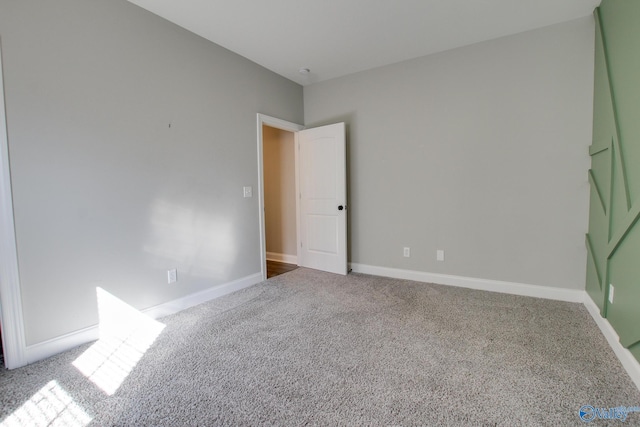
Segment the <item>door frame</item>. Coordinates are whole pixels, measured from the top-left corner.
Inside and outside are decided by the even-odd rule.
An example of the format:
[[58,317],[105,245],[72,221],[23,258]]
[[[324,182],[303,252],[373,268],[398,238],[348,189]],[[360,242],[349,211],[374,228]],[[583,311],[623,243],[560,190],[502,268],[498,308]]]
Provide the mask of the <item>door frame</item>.
[[0,42],[0,310],[4,358],[6,368],[11,369],[26,365],[26,345],[24,329],[17,249],[10,168],[7,124],[6,120],[5,99],[2,69],[2,51]]
[[[266,280],[266,239],[265,216],[264,189],[264,175],[263,155],[264,151],[263,140],[263,125],[290,132],[294,134],[295,189],[296,193],[296,248],[300,248],[300,226],[299,203],[299,167],[298,132],[304,129],[304,126],[262,114],[258,112],[257,117],[257,139],[258,161],[258,189],[260,248],[260,256],[262,280]],[[301,261],[298,257],[298,265]],[[300,255],[298,249],[296,254]]]

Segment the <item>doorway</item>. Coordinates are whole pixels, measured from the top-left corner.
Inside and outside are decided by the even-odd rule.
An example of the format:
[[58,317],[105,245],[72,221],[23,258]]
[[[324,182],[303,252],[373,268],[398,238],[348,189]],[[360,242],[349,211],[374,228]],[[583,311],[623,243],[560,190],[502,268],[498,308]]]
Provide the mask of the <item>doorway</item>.
[[262,129],[263,159],[264,212],[267,279],[295,269],[298,264],[296,212],[296,174],[295,151],[295,134],[289,131],[272,127],[264,124]]
[[300,125],[260,114],[257,114],[257,121],[260,247],[262,279],[266,281],[266,268],[267,258],[266,239],[264,170],[265,166],[263,159],[265,147],[263,134],[269,127],[293,133],[295,168],[295,195],[296,250],[297,254],[296,261],[299,266],[345,275],[348,273],[347,264],[346,143],[345,123],[338,123],[307,129]]
[[[267,230],[265,195],[265,164],[264,160],[265,146],[265,130],[268,134],[267,138],[275,136],[287,140],[291,136],[293,140],[294,205],[293,218],[295,230],[295,251],[291,250],[288,242],[286,250],[289,254],[284,254],[282,247],[278,250],[277,241],[275,247],[270,245],[269,257],[273,259],[269,263],[286,261],[293,262],[297,265],[298,258],[297,253],[299,233],[298,210],[298,200],[295,196],[298,192],[298,184],[297,180],[298,172],[298,153],[296,149],[296,133],[304,128],[303,126],[261,114],[257,114],[258,150],[259,209],[260,225],[260,254],[262,279],[267,280],[267,231],[273,235],[278,229]],[[275,150],[271,150],[273,144],[267,141],[267,156],[276,156]],[[293,233],[290,228],[291,224],[287,223],[287,243]],[[290,257],[281,257],[279,261],[273,261],[274,255],[279,254],[284,255],[290,255]],[[277,184],[276,187],[291,188],[289,184]],[[291,161],[286,161],[287,153],[285,148],[285,161],[289,167]],[[289,211],[285,217],[290,218]],[[289,201],[289,197],[285,194],[285,198]],[[287,210],[291,208],[287,202]],[[282,146],[287,147],[287,141]],[[282,215],[278,221],[282,222]],[[281,145],[276,148],[283,148]]]

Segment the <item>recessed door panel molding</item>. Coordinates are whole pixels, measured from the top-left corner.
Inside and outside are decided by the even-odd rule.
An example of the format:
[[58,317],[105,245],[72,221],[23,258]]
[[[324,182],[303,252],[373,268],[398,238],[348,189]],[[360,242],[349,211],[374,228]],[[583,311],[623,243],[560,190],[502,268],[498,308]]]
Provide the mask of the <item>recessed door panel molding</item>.
[[303,167],[306,171],[305,175],[305,184],[309,201],[334,200],[338,197],[337,183],[336,146],[330,138],[319,138],[309,141],[303,152]]
[[333,215],[328,216],[316,215],[309,215],[307,224],[307,241],[308,251],[335,256],[338,254],[338,240],[337,236],[339,224],[337,216]]

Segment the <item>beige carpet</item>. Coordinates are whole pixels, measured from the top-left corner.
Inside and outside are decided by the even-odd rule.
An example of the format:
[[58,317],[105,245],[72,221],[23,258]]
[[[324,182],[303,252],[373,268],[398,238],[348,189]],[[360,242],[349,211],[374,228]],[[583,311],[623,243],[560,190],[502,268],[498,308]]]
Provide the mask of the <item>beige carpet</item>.
[[[115,352],[104,355],[130,367],[103,373],[102,380],[116,380],[124,372],[123,381],[109,387],[100,386],[99,371],[91,381],[76,367],[79,356],[95,347],[88,345],[21,369],[0,373],[0,418],[7,426],[19,419],[40,419],[64,425],[128,425],[135,426],[226,425],[336,425],[567,426],[584,424],[577,413],[584,404],[602,408],[640,405],[640,394],[624,371],[583,305],[352,274],[346,277],[300,268],[245,290],[160,320],[166,326],[136,364]],[[630,413],[624,425],[640,425],[640,413]],[[619,425],[605,422],[596,418],[590,425]]]

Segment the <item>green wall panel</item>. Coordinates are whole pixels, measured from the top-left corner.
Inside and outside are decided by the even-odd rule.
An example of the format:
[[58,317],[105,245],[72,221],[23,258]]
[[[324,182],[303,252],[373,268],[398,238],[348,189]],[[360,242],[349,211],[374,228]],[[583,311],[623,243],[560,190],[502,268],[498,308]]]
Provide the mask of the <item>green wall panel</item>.
[[[640,24],[640,1],[604,0],[595,13],[596,23],[593,140],[590,150],[592,161],[589,179],[591,190],[589,229],[586,240],[588,252],[586,289],[619,335],[622,344],[640,361],[640,224],[640,92]],[[608,301],[609,283],[615,287],[613,304]]]
[[640,160],[640,25],[640,0],[604,0],[600,8],[600,17],[605,37],[607,55],[609,64],[610,82],[613,90],[620,136],[621,147],[626,168],[630,194],[640,196],[640,169],[635,162]]
[[615,126],[607,66],[606,65],[602,36],[599,25],[596,25],[595,56],[594,91],[594,113],[593,136],[593,142],[592,147],[605,148],[609,148],[611,144]]
[[615,121],[604,48],[600,28],[597,24],[596,29],[595,53],[594,94],[594,107],[593,140],[590,152],[592,159],[591,169],[589,174],[591,189],[589,225],[589,232],[587,236],[587,248],[589,252],[586,287],[587,291],[603,313],[607,310],[604,303],[607,277],[607,249],[610,232],[610,214],[612,173],[611,175],[612,160],[611,156],[615,131]]
[[611,163],[611,200],[609,208],[610,215],[609,234],[610,238],[624,223],[624,220],[627,215],[628,210],[626,198],[626,186],[622,168],[619,161],[618,161],[620,153],[617,147],[614,145],[611,149],[611,156],[613,160]]
[[623,345],[627,347],[640,341],[640,317],[638,313],[638,308],[640,304],[640,263],[640,226],[634,225],[623,240],[610,260],[609,273],[609,282],[615,286],[614,299],[614,304],[609,304],[607,311],[608,320],[617,332]]

